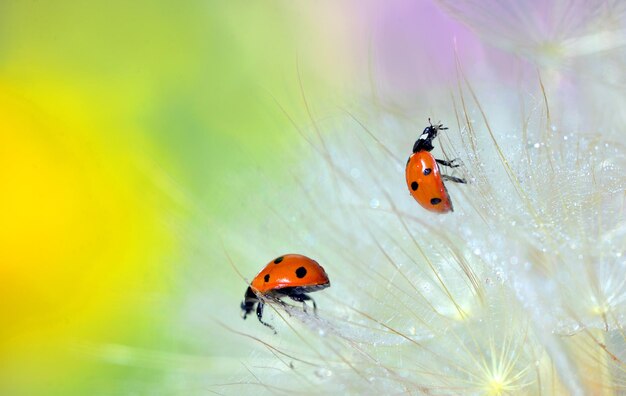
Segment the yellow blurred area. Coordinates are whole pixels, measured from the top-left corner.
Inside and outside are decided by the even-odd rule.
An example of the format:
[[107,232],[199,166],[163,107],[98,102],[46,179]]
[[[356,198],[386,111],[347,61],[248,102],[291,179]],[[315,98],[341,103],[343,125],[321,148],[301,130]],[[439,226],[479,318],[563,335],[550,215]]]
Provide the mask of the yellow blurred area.
[[[187,336],[171,333],[169,326],[178,326],[179,303],[188,291],[183,279],[195,270],[193,278],[239,293],[239,282],[227,286],[218,274],[231,270],[213,259],[209,245],[217,240],[206,225],[217,219],[230,219],[239,202],[232,197],[251,171],[265,162],[278,172],[283,165],[272,160],[272,154],[288,146],[297,135],[281,105],[297,124],[308,117],[303,110],[299,74],[310,97],[322,91],[328,78],[343,80],[346,73],[335,69],[324,78],[318,76],[319,51],[350,70],[331,31],[320,41],[306,25],[317,18],[305,7],[288,2],[196,1],[181,3],[144,1],[114,2],[0,2],[0,313],[0,394],[74,394],[126,394],[132,390],[158,388],[163,374],[141,364],[135,366],[76,345],[93,345],[93,351],[105,351],[111,345],[124,346],[119,350],[178,351],[176,341]],[[220,342],[209,336],[200,343]],[[207,351],[184,346],[202,355]],[[198,315],[204,315],[206,308],[198,307]],[[48,390],[53,383],[57,393]]]
[[[51,357],[46,355],[50,348],[63,348],[77,337],[99,338],[102,334],[115,335],[115,319],[138,291],[157,286],[144,284],[145,271],[162,271],[151,259],[168,247],[155,229],[152,203],[145,201],[145,191],[139,175],[133,172],[126,154],[97,139],[106,134],[78,129],[61,121],[65,115],[61,111],[53,117],[31,103],[11,93],[6,84],[0,84],[0,234],[0,310],[3,314],[0,326],[0,358],[6,366],[14,358],[24,359],[24,352],[37,350],[42,361]],[[50,373],[61,367],[47,367]]]
[[[40,2],[36,4],[11,2],[0,4],[0,220],[0,308],[7,313],[0,329],[0,352],[37,340],[52,344],[57,336],[65,337],[85,326],[104,332],[99,326],[109,321],[120,305],[135,306],[127,297],[141,293],[145,272],[160,272],[153,259],[164,255],[169,237],[160,221],[159,193],[151,192],[153,180],[139,170],[141,166],[175,162],[154,154],[170,151],[184,159],[191,157],[186,147],[170,147],[171,142],[185,142],[190,147],[201,147],[207,136],[258,130],[256,140],[271,132],[261,127],[254,117],[264,109],[245,93],[258,68],[269,69],[284,46],[276,44],[263,48],[255,44],[267,39],[253,30],[267,28],[267,20],[255,19],[259,6],[210,7],[204,1],[181,7],[177,4],[142,2],[76,3]],[[146,143],[154,125],[169,127],[164,145]],[[164,120],[158,119],[177,97],[189,113],[175,114]],[[239,61],[242,51],[267,56],[263,66]],[[187,117],[204,117],[195,121],[198,136],[188,134],[189,126],[179,124]],[[243,18],[249,19],[248,30],[231,29]],[[251,117],[241,117],[242,103],[254,104],[244,109]],[[232,36],[222,36],[224,31],[240,32]],[[160,279],[167,283],[169,275],[160,273]],[[206,178],[193,181],[210,186]],[[224,152],[223,148],[213,145],[214,152]],[[281,75],[281,70],[273,70],[273,77]],[[261,81],[269,79],[260,73]]]

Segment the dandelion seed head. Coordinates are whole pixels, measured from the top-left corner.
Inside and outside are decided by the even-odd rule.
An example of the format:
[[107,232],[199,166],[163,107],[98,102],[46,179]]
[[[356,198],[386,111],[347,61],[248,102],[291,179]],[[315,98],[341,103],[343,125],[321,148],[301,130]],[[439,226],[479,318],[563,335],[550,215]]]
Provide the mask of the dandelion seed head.
[[[416,115],[365,100],[330,118],[312,116],[310,124],[293,126],[302,142],[301,149],[275,155],[289,169],[270,183],[276,187],[264,196],[245,196],[238,207],[241,227],[230,229],[224,243],[242,271],[253,275],[261,262],[289,250],[313,256],[329,273],[332,287],[314,295],[319,308],[317,317],[288,299],[286,307],[268,301],[265,318],[277,328],[279,337],[262,336],[262,340],[284,352],[310,362],[311,367],[295,366],[301,381],[289,370],[264,379],[269,383],[303,391],[309,389],[357,394],[430,393],[540,393],[554,390],[575,394],[591,389],[588,380],[576,374],[599,360],[607,372],[605,384],[626,389],[622,363],[608,356],[624,357],[623,339],[618,341],[626,313],[626,266],[623,257],[626,235],[624,224],[625,151],[610,123],[594,117],[593,122],[572,121],[567,100],[555,99],[548,109],[535,75],[534,88],[525,87],[520,91],[475,89],[476,99],[460,76],[462,88],[415,103]],[[461,158],[463,166],[445,172],[471,181],[466,185],[446,183],[456,211],[443,217],[422,210],[410,196],[404,181],[404,168],[412,143],[422,131],[427,114],[442,120],[451,128],[440,134],[433,155],[444,159]],[[538,43],[523,54],[555,65],[568,55],[562,44]],[[236,328],[260,334],[264,327],[237,318]],[[541,72],[542,82],[556,85],[563,77]],[[269,181],[262,175],[254,174],[252,188]],[[273,355],[262,346],[257,356]],[[510,34],[501,39],[515,43]]]

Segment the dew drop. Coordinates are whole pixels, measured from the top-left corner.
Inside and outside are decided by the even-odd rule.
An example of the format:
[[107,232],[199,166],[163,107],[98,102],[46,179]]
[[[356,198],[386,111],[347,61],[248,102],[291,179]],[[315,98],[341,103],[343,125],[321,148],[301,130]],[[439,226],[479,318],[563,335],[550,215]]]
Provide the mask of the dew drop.
[[324,368],[320,368],[315,371],[315,375],[319,377],[320,378],[327,378],[331,376],[332,376],[332,371],[328,369]]
[[350,174],[352,178],[357,179],[360,177],[360,170],[357,168],[353,168],[350,170]]
[[380,205],[380,203],[378,199],[374,198],[372,198],[369,204],[372,209],[377,209]]

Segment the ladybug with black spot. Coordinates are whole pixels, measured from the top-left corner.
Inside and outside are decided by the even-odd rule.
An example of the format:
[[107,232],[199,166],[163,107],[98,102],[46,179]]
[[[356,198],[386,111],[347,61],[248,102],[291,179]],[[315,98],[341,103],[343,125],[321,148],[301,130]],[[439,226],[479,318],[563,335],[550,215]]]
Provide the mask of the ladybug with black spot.
[[421,206],[430,211],[442,214],[453,211],[453,206],[450,197],[444,184],[444,180],[459,183],[468,183],[465,179],[455,177],[443,174],[441,174],[438,164],[453,168],[459,167],[458,158],[451,161],[436,159],[430,152],[434,148],[432,142],[440,130],[444,130],[449,129],[440,124],[433,126],[429,119],[430,126],[426,127],[413,146],[413,153],[408,159],[405,172],[407,185],[410,193],[413,197]]
[[241,307],[244,319],[253,311],[256,304],[256,315],[261,323],[274,330],[272,326],[262,320],[264,304],[262,297],[267,297],[282,302],[279,297],[288,297],[303,304],[306,312],[306,301],[312,301],[314,312],[318,309],[315,301],[306,294],[326,288],[330,286],[329,278],[321,265],[311,258],[297,254],[286,254],[275,259],[266,265],[255,277],[246,291]]

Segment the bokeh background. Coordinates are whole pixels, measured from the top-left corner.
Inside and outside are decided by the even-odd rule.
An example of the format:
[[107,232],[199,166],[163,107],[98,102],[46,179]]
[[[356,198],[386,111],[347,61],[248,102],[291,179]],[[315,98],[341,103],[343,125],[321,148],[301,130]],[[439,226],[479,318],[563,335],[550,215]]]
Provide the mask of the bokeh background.
[[[448,96],[456,81],[455,51],[474,83],[495,94],[500,90],[522,90],[521,84],[541,72],[553,100],[575,97],[564,123],[580,125],[591,107],[597,116],[622,123],[626,113],[619,111],[624,80],[622,55],[604,58],[606,70],[589,67],[598,51],[608,52],[624,45],[623,12],[618,3],[600,7],[559,3],[481,7],[472,2],[400,1],[388,2],[219,1],[53,2],[1,1],[0,10],[0,395],[93,395],[168,394],[161,385],[181,373],[227,373],[240,365],[248,347],[217,323],[239,320],[238,304],[246,287],[226,259],[222,240],[233,240],[228,230],[246,220],[239,211],[244,199],[266,196],[299,159],[297,126],[311,127],[311,115],[329,118],[365,98],[388,112],[422,120],[429,110],[415,106],[429,98]],[[272,257],[261,257],[257,263],[238,263],[248,278]],[[208,320],[210,330],[200,332],[180,317]],[[208,289],[202,304],[189,308],[190,293]],[[598,37],[593,29],[601,25],[612,28]],[[566,40],[583,35],[588,40],[578,44]],[[193,392],[183,384],[177,390],[181,395]],[[252,245],[263,244],[261,231]]]
[[[1,183],[0,294],[2,318],[0,334],[0,394],[15,395],[56,394],[130,394],[157,390],[168,365],[150,354],[140,362],[128,362],[124,346],[165,355],[193,351],[210,361],[213,349],[190,351],[179,345],[185,336],[173,330],[180,310],[176,300],[186,293],[185,276],[191,263],[210,272],[205,288],[236,289],[237,297],[228,308],[237,315],[241,288],[234,277],[221,277],[230,267],[207,252],[219,246],[215,224],[229,224],[245,174],[253,167],[280,168],[270,156],[277,142],[288,139],[283,130],[290,124],[276,103],[291,110],[299,95],[296,64],[316,91],[338,93],[336,86],[350,68],[349,56],[341,56],[348,63],[332,60],[346,49],[349,38],[340,43],[317,37],[316,19],[333,15],[310,15],[306,6],[284,2],[132,2],[1,2],[0,7],[0,176]],[[310,65],[312,54],[321,59]],[[340,31],[339,20],[331,30]],[[319,48],[299,45],[304,41]]]

